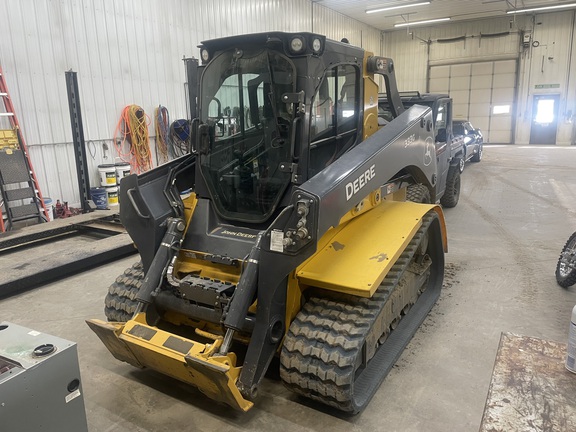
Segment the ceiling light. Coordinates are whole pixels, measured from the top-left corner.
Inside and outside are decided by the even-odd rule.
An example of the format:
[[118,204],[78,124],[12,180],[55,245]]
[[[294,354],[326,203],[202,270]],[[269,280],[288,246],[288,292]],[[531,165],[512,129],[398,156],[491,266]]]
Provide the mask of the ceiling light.
[[369,9],[365,11],[367,14],[380,12],[394,10],[404,8],[414,7],[418,6],[427,5],[431,3],[430,1],[426,1],[424,2],[414,3],[410,4],[379,8],[373,9]]
[[532,12],[546,10],[551,10],[565,8],[576,7],[576,3],[571,3],[567,4],[559,5],[537,7],[525,9],[512,10],[507,12],[507,14],[515,14]]
[[420,21],[408,22],[396,24],[395,23],[394,27],[405,27],[409,26],[420,25],[437,22],[445,21],[449,21],[451,18],[448,17],[444,18],[435,19]]

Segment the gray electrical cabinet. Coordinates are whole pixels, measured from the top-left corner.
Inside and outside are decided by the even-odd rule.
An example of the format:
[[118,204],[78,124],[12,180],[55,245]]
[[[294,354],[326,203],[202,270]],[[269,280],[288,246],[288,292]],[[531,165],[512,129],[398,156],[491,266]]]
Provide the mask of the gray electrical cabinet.
[[46,432],[87,432],[87,426],[76,344],[72,342],[42,333],[8,322],[1,322],[0,327],[0,431],[5,432],[41,431]]

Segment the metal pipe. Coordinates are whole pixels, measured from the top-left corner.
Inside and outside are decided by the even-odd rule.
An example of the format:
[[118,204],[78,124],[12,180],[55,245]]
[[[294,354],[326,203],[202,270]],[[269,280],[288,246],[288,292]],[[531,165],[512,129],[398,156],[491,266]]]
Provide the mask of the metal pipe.
[[[218,324],[221,320],[222,316],[222,312],[209,307],[202,306],[176,296],[169,290],[162,290],[153,296],[155,307],[159,310],[166,312],[168,311],[177,313],[187,317],[190,317],[196,320],[200,320]],[[255,316],[246,316],[241,331],[251,333],[255,325]]]
[[234,330],[229,328],[226,332],[224,339],[221,346],[219,354],[221,355],[225,355],[229,352],[230,346],[232,342],[235,331]]

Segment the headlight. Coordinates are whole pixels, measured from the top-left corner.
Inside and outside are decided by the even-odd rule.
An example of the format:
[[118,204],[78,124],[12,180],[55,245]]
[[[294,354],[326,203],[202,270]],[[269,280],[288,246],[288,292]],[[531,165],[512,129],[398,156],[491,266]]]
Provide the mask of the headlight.
[[304,51],[305,47],[305,43],[303,37],[299,36],[295,36],[290,42],[290,49],[294,54],[298,54]]
[[201,49],[201,58],[203,63],[207,63],[210,59],[210,55],[207,49],[203,48],[205,49]]
[[320,52],[322,47],[321,40],[318,38],[314,38],[312,42],[312,48],[315,54]]

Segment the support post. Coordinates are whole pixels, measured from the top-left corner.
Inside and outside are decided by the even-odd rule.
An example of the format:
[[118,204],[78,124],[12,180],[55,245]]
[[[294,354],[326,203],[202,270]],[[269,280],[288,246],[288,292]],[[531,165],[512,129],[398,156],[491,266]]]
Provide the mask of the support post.
[[71,70],[66,72],[66,82],[70,115],[72,133],[75,159],[81,204],[82,211],[85,213],[93,210],[93,203],[91,204],[89,175],[87,165],[86,150],[84,136],[83,125],[79,97],[77,74]]

